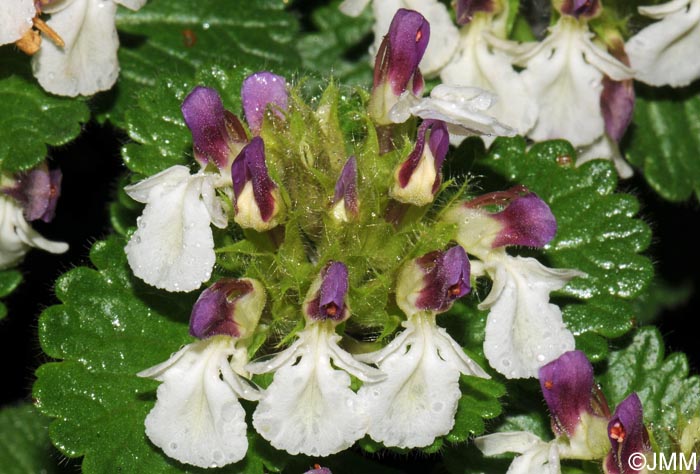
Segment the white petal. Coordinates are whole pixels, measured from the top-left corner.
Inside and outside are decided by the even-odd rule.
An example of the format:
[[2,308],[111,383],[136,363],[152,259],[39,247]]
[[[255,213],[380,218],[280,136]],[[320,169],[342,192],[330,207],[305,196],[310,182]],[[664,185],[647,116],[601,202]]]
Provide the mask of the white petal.
[[612,161],[620,177],[624,179],[629,178],[633,175],[633,170],[621,154],[619,149],[619,145],[606,134],[592,144],[578,150],[576,162],[576,167],[595,159],[603,159]]
[[330,340],[333,331],[318,322],[298,333],[301,343],[296,357],[276,371],[273,381],[263,394],[253,416],[253,423],[257,431],[276,448],[295,454],[301,453],[312,456],[326,456],[348,448],[365,434],[367,421],[357,396],[350,388],[350,377],[345,371],[333,369],[329,345],[335,344]]
[[364,382],[374,382],[382,380],[387,376],[383,372],[379,370],[364,364],[356,359],[346,351],[341,348],[337,343],[342,338],[335,333],[330,339],[328,347],[330,356],[335,366],[347,372]]
[[35,231],[24,218],[22,208],[11,198],[0,193],[0,270],[13,266],[19,262],[32,246],[52,253],[62,253],[68,250],[68,244],[61,242],[50,241]]
[[532,258],[513,257],[504,253],[489,262],[487,268],[494,282],[492,291],[496,296],[489,296],[478,308],[483,309],[491,308],[487,319],[484,346],[484,352],[491,366],[508,378],[518,378],[537,377],[539,368],[567,351],[573,350],[575,346],[573,335],[563,323],[561,310],[558,306],[549,303],[549,292],[562,288],[572,277],[584,275],[576,270],[548,269]]
[[[368,434],[375,440],[389,446],[412,448],[430,445],[437,437],[449,433],[453,426],[458,402],[462,395],[459,386],[460,373],[483,372],[470,358],[456,354],[450,342],[451,338],[434,324],[434,315],[416,314],[402,325],[407,329],[388,346],[390,353],[383,350],[376,353],[374,358],[383,372],[387,374],[387,378],[381,382],[364,384],[358,393],[367,407],[370,423]],[[367,360],[373,357],[369,354]]]
[[205,205],[200,198],[202,190],[208,179],[207,175],[185,175],[180,168],[176,167],[160,173],[133,187],[127,188],[127,192],[141,200],[147,191],[146,206],[142,215],[137,221],[138,227],[125,248],[128,261],[135,275],[151,285],[170,291],[190,291],[199,287],[202,283],[210,278],[215,261],[214,245],[210,222],[211,218]]
[[489,110],[489,114],[502,123],[516,130],[519,134],[524,135],[533,127],[537,118],[537,107],[531,95],[527,91],[520,75],[513,70],[510,56],[492,47],[489,42],[488,25],[476,19],[462,29],[459,48],[452,60],[441,72],[440,76],[444,84],[480,88],[493,94],[499,98]]
[[522,453],[544,443],[540,438],[529,432],[524,431],[520,432],[500,432],[478,437],[474,439],[475,445],[485,456],[494,456],[504,454],[509,452],[518,453]]
[[394,15],[398,9],[403,8],[414,10],[422,14],[430,24],[430,39],[423,58],[419,66],[422,73],[428,77],[436,75],[448,62],[456,49],[459,38],[459,33],[451,18],[446,6],[437,0],[374,0],[373,5],[375,20],[374,30],[375,40],[371,52],[372,58],[376,55],[383,38],[387,34]]
[[523,453],[514,459],[506,474],[561,474],[557,442],[545,442],[530,432],[503,432],[479,437],[474,440],[477,447],[487,456],[492,456],[510,452]]
[[541,474],[560,474],[561,470],[559,452],[556,442],[543,443],[534,447],[514,459],[506,474],[530,474],[534,473]]
[[489,114],[484,112],[495,102],[496,98],[491,94],[478,88],[449,86],[445,84],[440,84],[433,89],[429,98],[418,99],[407,91],[400,97],[398,102],[391,110],[389,114],[390,119],[396,123],[402,123],[411,115],[426,119],[434,119],[446,122],[450,135],[466,136],[481,135],[511,136],[515,134],[514,130],[500,123]]
[[670,85],[676,87],[685,86],[700,77],[700,62],[696,61],[698,44],[700,46],[700,1],[692,0],[687,11],[681,6],[680,10],[669,14],[660,21],[646,27],[630,39],[625,47],[632,66],[636,72],[635,79],[655,86]]
[[567,139],[575,146],[587,145],[598,139],[604,132],[604,121],[600,107],[601,83],[604,73],[611,74],[617,77],[625,77],[629,71],[623,65],[591,43],[587,26],[580,24],[571,18],[563,17],[552,30],[550,36],[538,47],[529,52],[526,62],[527,67],[521,74],[527,88],[534,96],[539,108],[539,115],[537,123],[528,136],[537,141],[559,138]]
[[147,203],[152,192],[159,193],[164,188],[175,188],[190,177],[190,170],[185,166],[177,165],[166,169],[146,179],[134,184],[126,186],[123,190],[133,199],[142,203]]
[[2,0],[3,4],[0,8],[0,45],[14,42],[21,38],[32,26],[32,21],[36,13],[33,0]]
[[147,0],[114,0],[116,3],[135,11],[140,9],[140,8],[144,6]]
[[188,345],[164,363],[137,374],[143,377],[151,377],[163,382],[157,390],[157,402],[145,420],[147,436],[169,456],[179,461],[201,467],[221,466],[238,461],[245,456],[248,445],[246,433],[245,413],[238,400],[238,394],[229,382],[239,377],[231,369],[227,358],[234,353],[234,340],[224,336],[196,342]]
[[638,12],[643,15],[655,19],[661,19],[671,14],[686,10],[688,5],[693,0],[672,0],[672,1],[658,5],[648,6],[642,6],[638,7]]
[[119,43],[115,26],[116,4],[111,0],[73,0],[69,5],[53,13],[47,24],[57,32],[65,42],[65,46],[61,48],[49,41],[43,41],[40,50],[32,59],[34,74],[44,89],[55,94],[68,96],[87,95],[110,89],[116,80],[119,72],[117,53]]
[[346,15],[353,17],[359,16],[366,7],[370,0],[344,0],[339,7],[340,11]]

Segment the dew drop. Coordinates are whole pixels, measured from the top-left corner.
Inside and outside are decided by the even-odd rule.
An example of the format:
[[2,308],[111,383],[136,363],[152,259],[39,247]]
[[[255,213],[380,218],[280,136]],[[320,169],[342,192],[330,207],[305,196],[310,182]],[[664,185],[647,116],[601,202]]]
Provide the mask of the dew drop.
[[537,357],[538,362],[544,362],[545,358],[546,357],[542,354],[538,354]]
[[212,454],[213,459],[218,462],[224,461],[223,460],[224,457],[222,452],[218,450],[215,450]]
[[441,402],[437,402],[432,405],[432,410],[435,412],[440,412],[443,410],[444,406],[445,405]]
[[173,450],[174,451],[178,449],[178,444],[175,442],[171,442],[169,446],[171,450]]

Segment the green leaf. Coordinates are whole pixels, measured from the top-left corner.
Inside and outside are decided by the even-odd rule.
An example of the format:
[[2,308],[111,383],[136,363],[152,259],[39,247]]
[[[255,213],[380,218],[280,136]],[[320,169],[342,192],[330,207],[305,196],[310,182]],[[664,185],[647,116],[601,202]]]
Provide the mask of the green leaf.
[[150,0],[141,10],[134,12],[120,8],[117,17],[117,26],[120,32],[121,44],[119,55],[121,74],[116,88],[98,99],[103,118],[109,118],[119,126],[123,125],[125,112],[134,105],[144,90],[163,82],[165,71],[193,80],[197,71],[207,64],[217,64],[226,70],[244,64],[277,72],[297,70],[300,60],[294,44],[298,29],[297,21],[285,8],[284,2],[273,0],[258,0],[244,4],[236,0]]
[[634,111],[634,123],[626,152],[627,159],[636,166],[641,168],[645,178],[652,188],[664,198],[671,201],[685,201],[693,195],[700,199],[700,162],[697,155],[700,144],[700,87],[696,85],[688,88],[677,90],[669,88],[654,89],[640,88]]
[[682,353],[674,353],[666,357],[662,337],[655,327],[643,327],[638,330],[627,346],[611,353],[609,358],[607,372],[599,379],[612,408],[631,393],[636,392],[642,402],[645,423],[651,430],[654,439],[664,451],[671,452],[688,420],[700,416],[700,379],[697,375],[689,376],[688,358]]
[[595,160],[576,168],[570,165],[574,150],[567,142],[553,141],[536,144],[526,153],[523,139],[497,139],[482,163],[502,176],[510,182],[523,184],[547,202],[557,219],[558,230],[555,239],[544,248],[543,254],[549,265],[558,268],[573,268],[585,272],[586,276],[573,279],[559,294],[555,302],[562,304],[565,322],[577,337],[577,343],[594,361],[605,357],[607,350],[606,339],[620,336],[631,329],[634,312],[632,302],[648,285],[653,275],[653,268],[649,258],[639,254],[648,247],[651,237],[650,229],[642,220],[635,218],[640,206],[633,196],[615,192],[618,176],[610,162]]
[[306,70],[315,72],[322,76],[332,75],[342,83],[348,85],[356,84],[366,86],[372,83],[372,72],[371,61],[368,50],[372,34],[373,16],[370,8],[366,8],[360,16],[353,18],[345,15],[339,10],[340,0],[335,0],[328,5],[317,8],[312,15],[312,21],[317,30],[311,33],[306,34],[297,42],[297,49],[302,59],[302,65]]
[[13,407],[6,407],[0,410],[0,464],[3,474],[34,474],[38,473],[51,474],[69,471],[59,467],[59,456],[50,443],[48,431],[49,418],[42,415],[30,404],[24,404]]
[[36,82],[16,76],[10,76],[0,79],[0,103],[2,103],[2,113],[0,117],[0,171],[12,173],[30,169],[42,162],[48,155],[48,146],[59,146],[68,143],[81,133],[81,124],[88,121],[90,114],[87,105],[79,100],[55,97],[44,92]]
[[181,111],[182,102],[196,85],[208,86],[216,89],[222,97],[225,108],[240,116],[240,90],[243,79],[255,69],[241,65],[226,71],[216,66],[202,69],[194,78],[177,76],[161,82],[141,94],[130,109],[126,111],[125,127],[130,137],[135,142],[125,145],[122,149],[123,158],[126,164],[133,172],[148,176],[175,165],[187,165],[192,162],[192,142],[191,133],[185,124]]
[[48,308],[40,317],[39,330],[42,347],[47,354],[63,361],[45,364],[37,370],[37,381],[33,390],[37,405],[43,413],[54,418],[50,432],[54,444],[68,457],[84,456],[83,472],[177,472],[177,468],[146,441],[143,420],[153,404],[154,381],[136,377],[137,372],[167,359],[174,349],[189,341],[179,320],[186,320],[189,310],[178,296],[164,300],[150,290],[133,282],[127,270],[122,240],[114,237],[105,242],[97,242],[92,248],[91,259],[98,270],[78,266],[57,280],[56,293],[62,304]]
[[[22,276],[20,272],[16,270],[5,270],[0,272],[0,298],[3,298],[7,296],[15,290],[22,280]],[[7,309],[4,303],[0,302],[0,319],[4,318],[7,314]]]

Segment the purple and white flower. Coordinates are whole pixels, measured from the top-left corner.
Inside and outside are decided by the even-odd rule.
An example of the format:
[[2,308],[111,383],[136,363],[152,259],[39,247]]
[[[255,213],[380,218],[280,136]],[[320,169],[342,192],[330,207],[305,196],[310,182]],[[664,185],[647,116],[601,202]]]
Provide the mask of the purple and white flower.
[[394,185],[390,192],[391,197],[401,202],[421,206],[431,203],[440,187],[442,180],[441,168],[449,148],[449,135],[446,124],[438,120],[425,120],[418,129],[416,144],[413,150],[405,161],[398,166],[394,174]]
[[[380,50],[383,38],[390,30],[390,26],[396,13],[401,9],[413,10],[421,14],[432,27],[433,31],[432,41],[427,47],[426,53],[423,59],[419,58],[421,70],[429,77],[435,76],[450,59],[455,50],[458,39],[458,32],[445,5],[436,0],[377,0],[372,3],[375,20],[374,29],[374,44],[370,50],[370,54],[375,57]],[[358,16],[366,7],[370,0],[344,0],[340,7],[342,12],[351,16]]]
[[29,249],[33,247],[42,249],[51,253],[65,253],[69,248],[66,243],[50,241],[39,234],[28,223],[37,219],[48,223],[53,219],[57,202],[60,192],[62,176],[60,170],[49,170],[45,163],[36,168],[13,177],[5,176],[0,176],[0,269],[9,268],[20,262]]
[[[457,224],[456,241],[479,260],[472,263],[477,275],[487,274],[494,280],[491,291],[478,308],[490,310],[486,325],[484,352],[492,367],[509,378],[536,377],[540,367],[575,347],[573,335],[563,322],[560,308],[549,302],[549,293],[563,287],[571,278],[584,275],[576,270],[549,269],[535,259],[508,255],[506,246],[542,247],[552,239],[556,232],[556,221],[548,206],[536,195],[521,187],[517,187],[508,191],[488,194],[456,206],[446,213],[445,221]],[[508,203],[502,211],[494,213],[484,210],[483,205]]]
[[408,318],[401,325],[405,328],[384,348],[376,352],[357,356],[359,360],[377,365],[386,375],[386,380],[366,382],[358,392],[367,407],[370,422],[368,433],[373,439],[386,445],[407,448],[428,446],[438,437],[448,434],[453,427],[458,402],[462,395],[458,382],[461,374],[490,378],[463,350],[445,330],[436,325],[436,315],[449,309],[454,301],[470,292],[470,265],[464,250],[458,246],[445,251],[432,252],[406,264],[398,276],[396,292],[397,303]]
[[273,358],[248,364],[247,369],[256,374],[274,372],[274,380],[262,393],[261,399],[253,415],[253,424],[259,434],[269,441],[274,447],[295,454],[301,453],[312,456],[325,456],[344,450],[366,434],[368,419],[358,395],[350,388],[350,374],[366,383],[383,378],[383,374],[376,369],[360,363],[338,345],[340,338],[334,328],[350,316],[350,309],[346,299],[349,286],[347,266],[340,262],[329,262],[321,271],[309,290],[303,306],[307,326],[296,334],[298,340]]
[[222,279],[202,293],[193,308],[190,323],[190,334],[200,340],[187,345],[164,362],[141,372],[138,376],[151,378],[162,382],[157,391],[157,402],[145,420],[146,433],[151,441],[169,456],[181,462],[205,468],[222,466],[244,459],[248,446],[245,412],[238,399],[257,400],[260,392],[248,381],[249,375],[244,368],[248,361],[248,346],[267,299],[262,285],[254,279]]

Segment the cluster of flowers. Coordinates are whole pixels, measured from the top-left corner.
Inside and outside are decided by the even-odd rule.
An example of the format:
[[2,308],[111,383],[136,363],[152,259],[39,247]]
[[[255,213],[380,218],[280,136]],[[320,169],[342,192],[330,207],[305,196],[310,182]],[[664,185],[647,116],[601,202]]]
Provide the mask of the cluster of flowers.
[[35,231],[28,222],[38,220],[49,222],[54,218],[57,201],[60,194],[62,175],[60,170],[50,170],[44,162],[39,166],[27,172],[23,172],[13,176],[0,173],[0,270],[12,267],[20,261],[31,247],[39,248],[52,253],[64,253],[68,248],[68,244],[47,240]]
[[[460,29],[455,26],[445,5],[437,0],[373,1],[375,42],[372,50],[377,51],[390,21],[397,9],[404,7],[421,12],[432,23],[436,41],[429,47],[421,66],[427,75],[439,75],[443,84],[476,87],[494,93],[499,99],[489,112],[501,122],[536,141],[559,138],[566,139],[579,149],[578,164],[597,158],[612,159],[622,178],[631,176],[632,170],[622,157],[618,145],[631,121],[635,98],[632,79],[656,86],[669,85],[676,87],[685,86],[700,77],[700,65],[689,60],[700,45],[700,3],[696,0],[677,0],[657,6],[638,8],[641,15],[662,20],[646,27],[625,42],[619,27],[623,22],[604,21],[593,33],[589,23],[601,17],[603,9],[600,0],[558,0],[553,2],[559,18],[542,41],[520,44],[508,39],[509,2],[499,0],[478,1],[460,0],[456,2],[456,16]],[[344,0],[340,9],[348,15],[358,16],[370,0]]]
[[[294,341],[280,353],[250,362],[260,345],[255,338],[265,331],[261,320],[270,315],[269,297],[276,298],[269,282],[247,276],[220,278],[201,293],[190,314],[190,334],[197,339],[161,363],[138,374],[162,382],[157,391],[157,402],[145,421],[147,436],[171,458],[201,467],[220,466],[243,459],[248,447],[245,411],[238,399],[258,402],[251,420],[256,431],[278,449],[321,457],[346,449],[365,435],[385,445],[404,448],[425,447],[452,430],[460,393],[459,376],[490,377],[436,321],[436,315],[448,311],[455,300],[469,293],[476,277],[488,276],[492,281],[491,292],[478,307],[489,310],[483,347],[490,366],[508,378],[536,377],[543,367],[576,347],[573,335],[563,323],[561,309],[549,301],[549,295],[582,272],[547,268],[535,259],[509,255],[510,246],[544,247],[556,234],[556,220],[545,202],[522,186],[450,204],[424,225],[450,229],[449,243],[424,254],[403,247],[385,261],[401,262],[379,277],[392,283],[383,301],[393,300],[404,316],[403,329],[384,347],[375,351],[346,351],[348,335],[340,336],[352,314],[351,281],[372,285],[355,268],[356,255],[337,253],[332,257],[322,252],[320,243],[333,240],[335,229],[343,228],[358,243],[368,236],[356,235],[382,223],[399,227],[417,215],[410,210],[426,208],[443,189],[441,168],[447,154],[451,134],[506,134],[512,131],[485,113],[491,97],[471,88],[445,87],[422,99],[423,81],[418,67],[430,36],[430,25],[415,11],[398,10],[378,51],[374,86],[367,105],[368,135],[375,137],[378,150],[360,160],[352,155],[339,165],[332,192],[323,200],[325,209],[313,209],[306,196],[313,193],[308,180],[323,172],[313,164],[321,161],[300,151],[304,174],[285,177],[285,165],[271,173],[269,151],[283,154],[275,163],[296,156],[278,147],[291,128],[296,99],[284,78],[264,71],[245,78],[240,97],[247,124],[225,109],[217,91],[197,86],[183,102],[182,113],[192,134],[194,154],[201,168],[193,175],[185,166],[174,166],[125,189],[130,196],[146,206],[125,249],[134,274],[149,284],[170,291],[193,291],[210,279],[217,260],[212,225],[226,230],[230,216],[248,239],[266,235],[275,246],[301,224],[291,218],[298,207],[311,219],[320,212],[325,216],[314,226],[300,259],[314,268],[307,281],[299,285],[297,328],[282,339]],[[382,177],[379,203],[360,192],[365,183]],[[365,174],[393,157],[399,159],[392,174]],[[252,382],[251,374],[275,374],[264,389]],[[338,119],[328,115],[330,106],[320,106],[316,113],[326,125]],[[414,143],[407,142],[406,131],[416,130],[413,115],[422,118]],[[285,273],[270,267],[268,274]]]
[[[5,0],[0,8],[0,45],[15,43],[22,51],[33,56],[32,65],[34,74],[43,88],[51,93],[68,96],[87,95],[110,89],[115,83],[119,73],[117,54],[119,43],[115,23],[117,3],[133,10],[139,10],[147,0]],[[42,41],[43,34],[51,41]],[[47,15],[51,16],[45,21]]]

